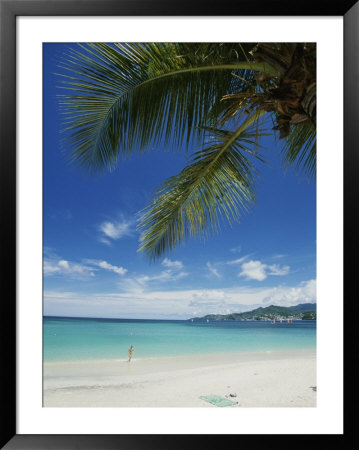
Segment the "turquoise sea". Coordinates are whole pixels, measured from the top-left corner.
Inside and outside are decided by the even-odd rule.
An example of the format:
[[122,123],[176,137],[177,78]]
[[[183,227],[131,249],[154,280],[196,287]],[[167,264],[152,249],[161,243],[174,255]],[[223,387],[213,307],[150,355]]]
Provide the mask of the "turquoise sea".
[[127,359],[127,349],[133,344],[135,350],[132,358],[139,358],[227,352],[274,351],[297,349],[314,349],[316,345],[316,321],[294,321],[290,324],[255,321],[214,321],[206,322],[147,320],[112,319],[75,318],[43,317],[43,354],[45,362],[103,359]]

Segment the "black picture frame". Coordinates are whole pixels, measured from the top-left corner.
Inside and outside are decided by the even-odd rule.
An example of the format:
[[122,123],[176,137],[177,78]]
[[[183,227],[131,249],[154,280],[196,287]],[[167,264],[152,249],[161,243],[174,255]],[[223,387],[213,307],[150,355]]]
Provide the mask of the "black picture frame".
[[[1,328],[2,370],[1,407],[3,411],[1,426],[1,448],[12,449],[146,449],[193,448],[202,445],[205,439],[211,446],[221,448],[225,439],[225,445],[262,444],[276,438],[276,447],[289,446],[287,439],[279,441],[278,436],[272,435],[162,435],[19,435],[16,431],[16,253],[16,87],[16,17],[21,16],[252,16],[342,16],[344,21],[344,185],[345,233],[348,239],[344,241],[345,262],[349,261],[354,253],[358,224],[355,205],[355,189],[359,164],[358,148],[359,136],[359,112],[358,108],[359,90],[359,3],[354,0],[345,0],[329,3],[323,0],[295,2],[282,0],[269,2],[265,0],[254,2],[240,0],[203,3],[197,0],[53,0],[0,0],[0,49],[1,53],[0,104],[0,155],[1,211],[4,218],[2,222],[2,255],[6,255],[6,263],[2,271],[3,286],[10,288],[2,299],[2,324]],[[336,442],[336,448],[343,447],[343,439],[351,432],[354,419],[347,418],[344,435],[298,435],[290,437],[290,443],[294,440],[296,445],[307,441],[314,444],[317,439],[328,438]],[[356,338],[354,302],[345,303],[346,343],[354,342]],[[350,293],[349,283],[354,274],[347,270],[344,274],[344,285]],[[349,351],[347,346],[344,353],[347,369],[351,362],[347,355]]]

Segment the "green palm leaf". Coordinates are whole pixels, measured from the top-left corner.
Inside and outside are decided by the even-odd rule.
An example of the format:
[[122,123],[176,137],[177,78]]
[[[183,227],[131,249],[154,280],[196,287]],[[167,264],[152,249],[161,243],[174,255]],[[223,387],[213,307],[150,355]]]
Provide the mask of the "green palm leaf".
[[300,124],[293,127],[291,132],[288,137],[287,137],[282,149],[283,158],[285,167],[294,166],[297,170],[302,172],[310,178],[315,178],[316,174],[316,129],[312,124],[307,122],[307,123]]
[[[280,130],[280,137],[285,139],[283,153],[285,166],[293,165],[311,176],[315,176],[316,158],[316,132],[313,117],[316,105],[315,84],[315,56],[311,44],[258,44],[254,49],[253,44],[185,43],[133,43],[80,45],[70,51],[59,63],[61,87],[64,93],[59,96],[60,109],[64,119],[64,147],[71,160],[91,170],[112,170],[121,156],[126,156],[134,150],[145,151],[158,147],[165,149],[191,149],[201,145],[202,150],[193,154],[191,163],[184,170],[161,185],[153,201],[144,212],[139,228],[142,232],[142,250],[153,259],[174,247],[189,236],[201,235],[206,236],[210,230],[217,231],[223,218],[231,222],[238,219],[254,201],[256,164],[261,158],[258,152],[257,139],[262,134],[260,122],[265,116],[273,120],[272,130]],[[205,136],[210,136],[210,141],[204,144]]]
[[112,169],[118,161],[120,155],[126,155],[134,149],[143,150],[161,145],[173,148],[194,145],[201,133],[198,126],[208,123],[211,109],[222,97],[238,88],[238,80],[234,79],[233,73],[240,73],[243,79],[255,70],[268,71],[274,76],[277,72],[264,63],[256,64],[246,60],[236,44],[180,44],[172,43],[116,44],[100,44],[81,45],[79,50],[71,50],[59,64],[62,88],[66,90],[65,94],[59,96],[60,109],[64,117],[65,149],[71,149],[70,158],[91,170]]
[[144,251],[151,259],[156,259],[190,236],[202,235],[206,236],[210,229],[215,233],[219,228],[223,217],[230,222],[239,218],[255,200],[254,187],[256,170],[255,161],[264,161],[258,152],[257,138],[260,134],[255,123],[264,112],[258,110],[249,118],[234,132],[226,130],[206,129],[211,132],[211,144],[200,151],[194,154],[191,163],[177,175],[170,178],[160,186],[152,202],[145,211],[141,219],[139,228],[142,232],[140,250]]

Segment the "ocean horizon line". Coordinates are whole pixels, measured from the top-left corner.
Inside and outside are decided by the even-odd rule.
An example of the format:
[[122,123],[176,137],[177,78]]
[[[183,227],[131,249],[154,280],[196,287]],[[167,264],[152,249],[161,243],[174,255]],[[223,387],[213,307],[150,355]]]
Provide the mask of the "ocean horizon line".
[[[261,309],[257,307],[252,310],[248,310],[240,312],[235,312],[224,314],[210,313],[200,317],[196,316],[192,316],[187,318],[178,319],[170,318],[144,318],[138,317],[134,318],[122,317],[111,317],[89,316],[74,316],[52,315],[44,315],[43,313],[43,318],[73,319],[83,319],[106,320],[118,320],[139,321],[137,320],[146,321],[170,321],[177,322],[190,321],[194,319],[197,321],[206,320],[210,316],[222,316],[224,317],[233,314],[240,314],[247,313]],[[298,303],[300,304],[283,307],[292,309],[306,304],[307,303]],[[309,302],[308,304],[312,305],[316,305],[316,302]],[[269,305],[268,307],[274,307],[279,305]],[[215,321],[221,321],[222,319],[217,318]],[[223,319],[223,320],[227,321],[229,319]],[[247,321],[251,319],[243,319]],[[295,320],[301,320],[299,319],[292,319]],[[264,307],[265,310],[267,307]],[[210,319],[211,321],[214,319]],[[254,319],[253,320],[258,321]]]
[[185,319],[171,319],[143,318],[137,318],[115,317],[102,317],[80,316],[67,316],[59,315],[61,316],[47,315],[43,315],[43,318],[66,319],[82,319],[89,320],[87,319],[100,320],[118,320],[139,321],[137,320],[146,321],[175,321],[179,322],[191,320],[191,318]]

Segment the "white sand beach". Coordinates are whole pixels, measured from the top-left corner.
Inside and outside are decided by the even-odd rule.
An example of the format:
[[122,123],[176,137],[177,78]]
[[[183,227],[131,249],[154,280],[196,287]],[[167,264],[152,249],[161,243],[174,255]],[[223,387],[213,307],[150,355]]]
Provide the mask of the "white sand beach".
[[43,406],[49,407],[218,407],[199,398],[203,396],[214,395],[229,399],[237,403],[229,407],[316,407],[316,401],[316,373],[316,356],[314,350],[297,350],[293,351],[199,355],[138,359],[134,358],[130,363],[124,360],[89,361],[75,362],[53,362],[44,364],[43,395]]

